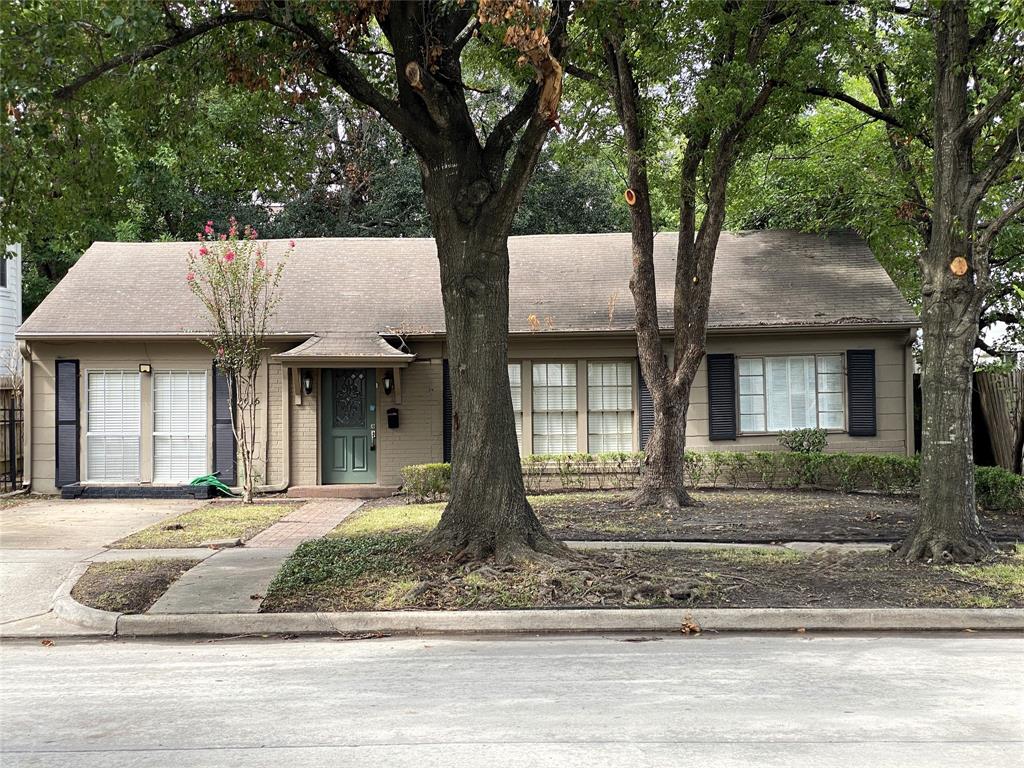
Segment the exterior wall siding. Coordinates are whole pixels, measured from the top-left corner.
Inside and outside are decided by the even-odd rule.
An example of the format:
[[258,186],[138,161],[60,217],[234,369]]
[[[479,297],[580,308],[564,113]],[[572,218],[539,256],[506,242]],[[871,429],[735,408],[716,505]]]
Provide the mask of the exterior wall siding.
[[[906,453],[908,426],[912,426],[908,404],[911,385],[906,332],[872,333],[831,332],[778,334],[710,335],[707,352],[753,355],[829,353],[861,348],[875,348],[878,432],[874,437],[851,437],[844,433],[829,433],[828,443],[830,450]],[[210,370],[210,353],[197,342],[100,342],[52,343],[32,342],[32,479],[34,491],[54,492],[55,393],[54,386],[55,361],[59,358],[80,359],[82,374],[97,368],[136,370],[139,363],[149,363],[156,370]],[[443,343],[435,341],[412,345],[419,358],[399,373],[400,383],[389,396],[383,393],[382,379],[385,369],[377,370],[377,483],[383,485],[400,485],[403,465],[442,461],[442,377]],[[258,468],[260,483],[279,484],[287,478],[289,485],[316,485],[320,480],[319,418],[320,376],[315,374],[312,394],[301,393],[300,371],[270,360],[260,376],[260,412],[257,419]],[[587,360],[629,360],[634,362],[634,448],[638,447],[636,344],[630,338],[519,338],[510,340],[510,360],[523,362],[524,452],[531,452],[532,436],[530,369],[533,361],[576,361],[584,374]],[[739,435],[736,440],[709,441],[707,373],[703,363],[694,384],[689,414],[687,446],[697,450],[778,450],[777,435]],[[143,376],[142,482],[152,479],[152,438],[146,434],[147,412],[151,410],[151,384]],[[579,450],[587,450],[586,375],[578,379]],[[388,408],[399,409],[400,427],[388,429],[386,415]],[[83,440],[86,426],[82,413]]]

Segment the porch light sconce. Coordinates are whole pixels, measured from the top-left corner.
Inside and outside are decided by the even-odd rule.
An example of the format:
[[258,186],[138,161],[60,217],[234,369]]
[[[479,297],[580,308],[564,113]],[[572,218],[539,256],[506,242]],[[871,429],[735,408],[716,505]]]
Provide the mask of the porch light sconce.
[[391,369],[387,369],[383,375],[382,380],[383,390],[386,395],[390,395],[394,388],[394,375]]
[[146,374],[150,374],[152,370],[151,364],[145,363],[141,363],[138,367],[140,373]]
[[311,395],[313,391],[313,377],[312,373],[309,369],[305,369],[302,373],[301,380],[302,390],[305,395]]

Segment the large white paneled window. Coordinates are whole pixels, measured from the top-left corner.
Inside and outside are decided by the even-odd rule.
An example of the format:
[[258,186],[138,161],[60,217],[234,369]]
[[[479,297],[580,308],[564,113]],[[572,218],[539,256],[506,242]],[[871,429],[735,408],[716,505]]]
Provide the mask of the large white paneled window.
[[537,454],[554,454],[571,453],[577,451],[577,374],[576,362],[565,363],[534,363],[532,369],[533,451]]
[[508,366],[508,371],[517,437],[520,453],[522,453],[522,437],[523,423],[522,400],[522,368],[521,363],[510,363]]
[[87,375],[86,477],[91,481],[124,482],[138,481],[140,476],[139,460],[140,448],[140,374],[129,371],[90,371]]
[[207,473],[207,376],[205,371],[172,371],[153,373],[154,445],[154,482],[186,481]]
[[845,424],[843,389],[843,366],[842,355],[801,355],[784,357],[740,358],[738,371],[740,427],[741,432],[772,432],[820,426],[827,429],[842,429]]
[[633,368],[631,362],[589,362],[587,369],[588,415],[588,450],[593,453],[616,451],[631,451],[633,447]]

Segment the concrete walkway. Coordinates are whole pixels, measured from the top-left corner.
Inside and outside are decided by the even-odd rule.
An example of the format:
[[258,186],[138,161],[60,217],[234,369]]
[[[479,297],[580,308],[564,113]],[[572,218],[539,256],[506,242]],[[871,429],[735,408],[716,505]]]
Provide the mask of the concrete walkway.
[[331,499],[307,503],[251,539],[243,548],[220,550],[181,576],[153,606],[148,614],[176,614],[257,613],[267,588],[284,562],[301,542],[321,537],[327,534],[363,504],[361,500]]
[[101,556],[109,544],[137,530],[197,507],[196,501],[164,500],[140,500],[129,503],[118,500],[62,500],[54,498],[39,498],[0,510],[0,637],[82,634],[82,629],[57,619],[50,611],[55,592],[77,563]]

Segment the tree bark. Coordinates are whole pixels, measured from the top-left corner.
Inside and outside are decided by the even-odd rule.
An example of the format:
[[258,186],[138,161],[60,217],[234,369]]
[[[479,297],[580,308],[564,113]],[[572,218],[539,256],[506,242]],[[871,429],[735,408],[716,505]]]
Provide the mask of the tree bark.
[[975,242],[979,196],[975,185],[974,156],[975,134],[967,129],[970,114],[968,99],[970,35],[966,3],[945,3],[934,20],[935,63],[933,183],[934,193],[927,247],[921,255],[923,351],[922,366],[922,438],[920,511],[911,532],[897,551],[906,560],[926,559],[933,562],[976,561],[994,550],[981,528],[976,506],[971,407],[974,340],[989,279],[988,253]]
[[568,549],[548,536],[526,498],[514,420],[508,373],[508,297],[509,261],[506,229],[481,220],[475,227],[441,227],[435,231],[440,262],[452,400],[452,431],[453,443],[451,493],[442,517],[429,539],[431,549],[465,559],[493,558],[502,561],[568,556]]

